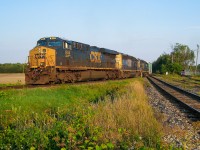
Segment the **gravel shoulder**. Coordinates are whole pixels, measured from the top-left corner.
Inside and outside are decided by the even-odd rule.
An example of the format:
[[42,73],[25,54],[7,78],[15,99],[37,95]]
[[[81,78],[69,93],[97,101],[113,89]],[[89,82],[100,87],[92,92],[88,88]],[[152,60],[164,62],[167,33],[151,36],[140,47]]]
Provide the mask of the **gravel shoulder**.
[[180,148],[198,150],[200,149],[200,121],[198,122],[193,122],[189,119],[187,118],[186,114],[179,109],[177,105],[170,100],[170,99],[166,98],[162,95],[151,85],[147,79],[146,78],[147,81],[146,92],[148,96],[149,104],[151,105],[154,110],[156,118],[162,123],[163,127],[163,132],[164,134],[162,138],[163,138],[164,143],[169,144],[177,148]]

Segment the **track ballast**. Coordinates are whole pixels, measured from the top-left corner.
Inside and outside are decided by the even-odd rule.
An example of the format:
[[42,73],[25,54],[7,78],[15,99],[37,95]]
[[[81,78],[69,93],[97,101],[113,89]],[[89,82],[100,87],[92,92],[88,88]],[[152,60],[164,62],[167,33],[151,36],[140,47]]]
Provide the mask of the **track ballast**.
[[184,109],[187,114],[187,116],[191,119],[195,121],[200,120],[200,96],[197,95],[184,90],[171,84],[165,82],[157,78],[153,77],[148,77],[148,78],[152,84],[153,84],[162,91],[162,92],[166,94],[176,101],[181,107],[181,109]]

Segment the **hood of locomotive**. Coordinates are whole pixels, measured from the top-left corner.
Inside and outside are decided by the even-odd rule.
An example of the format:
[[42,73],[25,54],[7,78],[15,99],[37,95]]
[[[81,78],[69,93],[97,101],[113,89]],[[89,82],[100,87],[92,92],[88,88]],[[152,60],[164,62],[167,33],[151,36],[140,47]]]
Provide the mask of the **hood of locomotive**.
[[51,66],[53,66],[51,67],[55,66],[56,52],[56,50],[55,49],[43,46],[36,46],[36,47],[31,50],[30,49],[29,55],[29,59],[28,57],[29,61],[28,60],[29,64],[29,68],[41,68]]
[[43,46],[36,46],[36,47],[31,50],[30,49],[28,60],[28,66],[26,70],[25,76],[25,80],[26,84],[45,84],[49,83],[50,79],[49,77],[54,69],[55,67],[56,54],[56,50],[52,48]]

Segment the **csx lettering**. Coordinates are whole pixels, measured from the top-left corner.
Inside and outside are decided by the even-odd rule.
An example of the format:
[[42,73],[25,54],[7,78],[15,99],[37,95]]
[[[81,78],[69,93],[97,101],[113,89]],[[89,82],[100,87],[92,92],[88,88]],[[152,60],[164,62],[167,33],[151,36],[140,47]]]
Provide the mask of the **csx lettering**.
[[100,63],[101,61],[101,53],[100,52],[96,52],[92,51],[90,54],[90,58],[91,62],[95,62]]
[[35,54],[35,58],[37,59],[41,59],[45,58],[45,54],[41,53],[42,54]]

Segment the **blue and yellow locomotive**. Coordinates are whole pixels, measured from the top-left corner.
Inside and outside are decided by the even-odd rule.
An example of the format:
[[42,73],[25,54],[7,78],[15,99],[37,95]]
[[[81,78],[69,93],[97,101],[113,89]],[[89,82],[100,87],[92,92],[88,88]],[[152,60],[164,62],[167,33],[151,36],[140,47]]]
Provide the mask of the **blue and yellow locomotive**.
[[135,57],[123,54],[116,51],[104,48],[101,48],[78,42],[64,39],[57,37],[45,37],[37,41],[37,45],[29,52],[28,61],[28,66],[26,70],[25,77],[26,84],[43,84],[60,83],[71,82],[92,80],[103,79],[116,79],[133,77],[135,76],[148,74],[148,63],[142,60],[136,59]]

